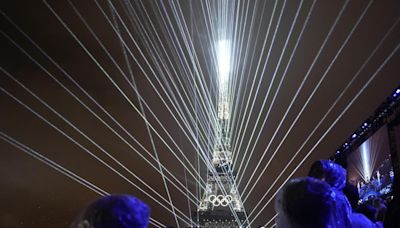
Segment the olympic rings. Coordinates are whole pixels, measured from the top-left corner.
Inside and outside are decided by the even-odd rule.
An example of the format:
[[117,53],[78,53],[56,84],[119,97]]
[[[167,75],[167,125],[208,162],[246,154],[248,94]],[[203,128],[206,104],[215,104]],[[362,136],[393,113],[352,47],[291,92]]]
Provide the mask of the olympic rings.
[[225,195],[209,195],[208,200],[209,201],[214,205],[212,206],[221,206],[225,207],[229,205],[232,201],[233,200],[231,195],[223,196]]
[[232,201],[233,200],[231,195],[228,195],[224,198],[229,202],[227,203],[231,203]]

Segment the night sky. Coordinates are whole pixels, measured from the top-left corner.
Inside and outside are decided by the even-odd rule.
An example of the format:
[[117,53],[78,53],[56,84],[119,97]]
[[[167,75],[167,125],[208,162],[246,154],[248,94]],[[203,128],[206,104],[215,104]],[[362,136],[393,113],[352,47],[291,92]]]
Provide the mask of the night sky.
[[[232,74],[232,97],[235,120],[232,125],[232,140],[238,159],[234,165],[237,171],[242,161],[249,164],[237,174],[244,177],[238,187],[241,193],[250,181],[246,194],[259,176],[259,180],[244,205],[248,214],[254,210],[250,220],[261,210],[253,225],[263,225],[275,215],[271,198],[282,183],[291,175],[296,177],[305,175],[312,161],[329,158],[335,151],[373,112],[392,91],[400,85],[400,2],[395,0],[379,1],[239,1],[146,1],[33,1],[5,0],[0,3],[0,31],[1,56],[0,67],[0,227],[67,227],[85,206],[100,195],[41,161],[49,159],[108,193],[127,193],[137,196],[150,205],[152,217],[163,224],[176,226],[174,217],[169,211],[168,198],[155,156],[155,150],[162,166],[187,188],[168,186],[174,206],[188,217],[196,207],[183,193],[189,191],[196,197],[198,188],[196,171],[205,181],[206,169],[198,154],[198,147],[207,153],[211,152],[212,123],[215,112],[217,84],[215,53],[213,47],[219,26],[220,12],[228,12],[227,20],[222,25],[237,46],[230,54],[235,67]],[[158,205],[153,199],[161,200],[165,206]],[[246,130],[239,128],[249,122]],[[256,175],[249,180],[254,170]],[[147,128],[145,118],[151,127]]]

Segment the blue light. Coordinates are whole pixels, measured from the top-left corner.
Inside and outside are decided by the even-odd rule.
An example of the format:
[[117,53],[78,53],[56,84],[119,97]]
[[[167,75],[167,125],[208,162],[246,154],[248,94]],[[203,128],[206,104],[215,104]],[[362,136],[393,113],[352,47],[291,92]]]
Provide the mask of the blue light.
[[395,97],[400,94],[400,89],[397,89],[393,95],[393,97]]
[[357,134],[355,132],[352,136],[353,139],[357,137]]

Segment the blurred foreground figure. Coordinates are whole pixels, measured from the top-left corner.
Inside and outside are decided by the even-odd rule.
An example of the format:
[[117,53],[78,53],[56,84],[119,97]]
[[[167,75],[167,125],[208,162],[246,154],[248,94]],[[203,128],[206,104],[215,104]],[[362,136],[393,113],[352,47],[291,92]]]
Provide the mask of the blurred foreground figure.
[[336,190],[340,191],[344,190],[343,189],[346,185],[346,179],[347,173],[345,169],[339,165],[328,160],[320,160],[313,163],[310,169],[308,176],[316,178],[324,181],[330,185],[330,186]]
[[326,228],[345,227],[337,223],[337,221],[343,221],[343,218],[338,218],[336,212],[337,208],[336,201],[338,200],[335,193],[328,184],[323,181],[309,177],[305,177],[291,180],[284,186],[278,194],[275,201],[275,209],[278,214],[276,222],[278,228]]
[[110,195],[97,200],[88,206],[74,222],[70,228],[146,228],[149,222],[150,210],[148,206],[137,198],[127,195]]
[[343,190],[346,185],[346,179],[347,173],[345,169],[341,166],[328,160],[321,160],[314,162],[310,169],[308,176],[321,180],[325,182],[330,185],[336,196],[336,206],[335,213],[337,218],[341,218],[335,223],[339,227],[353,227],[352,220],[352,210],[351,205],[348,200],[346,196],[344,195]]
[[[309,174],[310,177],[313,177],[323,181],[329,184],[335,193],[336,197],[336,217],[341,219],[336,222],[337,227],[365,228],[381,228],[383,224],[376,224],[369,219],[364,215],[352,210],[352,206],[343,191],[346,185],[346,179],[347,173],[345,169],[341,166],[328,160],[320,160],[315,162],[314,162],[310,169]],[[351,199],[356,206],[358,199],[358,193],[355,199]]]

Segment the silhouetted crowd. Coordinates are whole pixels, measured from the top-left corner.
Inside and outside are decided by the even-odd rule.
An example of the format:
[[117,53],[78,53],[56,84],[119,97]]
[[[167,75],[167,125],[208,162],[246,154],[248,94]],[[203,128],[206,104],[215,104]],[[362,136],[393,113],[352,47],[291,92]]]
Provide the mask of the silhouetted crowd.
[[399,203],[391,197],[385,200],[377,196],[372,196],[360,204],[358,188],[346,183],[346,170],[337,164],[327,160],[321,160],[314,163],[311,168],[307,177],[299,178],[291,180],[281,189],[276,198],[275,204],[275,208],[278,215],[276,220],[278,228],[294,227],[309,228],[317,228],[322,227],[327,228],[340,227],[361,228],[400,227],[400,218]]
[[[293,179],[288,182],[278,193],[275,200],[275,209],[278,214],[276,218],[276,226],[279,228],[361,228],[400,227],[400,213],[399,208],[400,204],[392,197],[385,200],[377,196],[371,197],[367,200],[359,204],[360,201],[357,187],[346,183],[346,170],[339,165],[327,160],[321,160],[314,163],[311,168],[307,177]],[[127,195],[112,195],[101,198],[90,205],[76,218],[71,227],[76,228],[142,228],[147,227],[149,223],[150,211],[149,207],[137,198]]]

